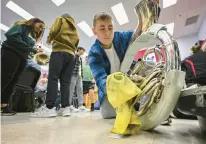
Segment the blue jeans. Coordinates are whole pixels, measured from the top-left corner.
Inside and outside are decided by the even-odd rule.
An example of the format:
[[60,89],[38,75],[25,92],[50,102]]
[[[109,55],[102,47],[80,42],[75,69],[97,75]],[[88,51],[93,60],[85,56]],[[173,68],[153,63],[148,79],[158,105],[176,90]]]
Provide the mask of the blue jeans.
[[31,59],[28,59],[27,62],[27,66],[33,67],[34,68],[40,71],[41,71],[41,67],[38,63]]

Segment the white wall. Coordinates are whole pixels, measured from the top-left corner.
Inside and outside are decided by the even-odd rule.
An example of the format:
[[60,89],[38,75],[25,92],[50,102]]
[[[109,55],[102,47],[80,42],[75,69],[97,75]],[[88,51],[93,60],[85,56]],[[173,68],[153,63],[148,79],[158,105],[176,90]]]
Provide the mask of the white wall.
[[198,40],[198,36],[196,35],[192,35],[194,36],[189,36],[183,37],[179,39],[177,39],[178,44],[180,52],[181,58],[182,60],[188,56],[190,55],[190,49]]
[[205,40],[206,38],[206,16],[203,22],[201,27],[200,28],[198,35],[199,40]]

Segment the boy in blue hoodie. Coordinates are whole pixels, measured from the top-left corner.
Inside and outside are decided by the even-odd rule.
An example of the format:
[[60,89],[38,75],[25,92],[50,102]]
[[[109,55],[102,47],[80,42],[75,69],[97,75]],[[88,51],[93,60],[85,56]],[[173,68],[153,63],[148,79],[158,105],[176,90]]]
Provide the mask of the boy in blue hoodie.
[[[89,64],[96,82],[98,88],[98,92],[99,100],[101,104],[101,113],[103,118],[113,118],[117,115],[116,114],[115,110],[108,101],[106,90],[106,82],[107,76],[111,74],[112,73],[120,71],[120,66],[123,60],[129,45],[137,37],[141,34],[142,26],[142,21],[141,16],[138,12],[139,22],[139,23],[135,31],[115,32],[114,31],[114,25],[112,17],[107,13],[106,12],[102,12],[97,14],[96,14],[93,20],[93,32],[97,37],[96,41],[95,42],[92,46],[89,53]],[[153,3],[159,3],[159,0],[152,0]]]

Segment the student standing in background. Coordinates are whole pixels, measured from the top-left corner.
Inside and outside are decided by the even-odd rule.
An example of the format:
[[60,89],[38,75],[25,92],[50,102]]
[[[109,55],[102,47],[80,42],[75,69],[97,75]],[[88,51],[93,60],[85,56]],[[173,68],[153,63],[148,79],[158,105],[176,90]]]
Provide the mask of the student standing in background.
[[44,32],[45,26],[44,22],[41,19],[37,18],[31,18],[33,19],[23,21],[19,21],[15,22],[13,26],[5,33],[5,35],[7,39],[3,42],[1,50],[1,104],[1,114],[4,115],[12,115],[17,114],[11,110],[8,105],[9,100],[12,93],[20,75],[21,75],[27,64],[27,61],[31,52],[42,51],[42,49],[34,49],[34,46],[36,42],[40,41],[42,37]]
[[88,56],[86,56],[85,59],[85,61],[83,65],[83,87],[84,101],[84,105],[85,107],[85,103],[86,95],[88,94],[90,98],[91,102],[91,111],[94,111],[94,81],[93,77],[88,61]]
[[79,41],[79,37],[76,24],[74,20],[69,14],[66,13],[61,16],[56,18],[55,22],[54,23],[51,27],[47,42],[49,43],[47,44],[52,44],[52,51],[49,64],[48,86],[47,87],[46,106],[42,107],[33,114],[30,116],[35,117],[52,117],[57,116],[55,105],[58,89],[58,80],[60,80],[61,102],[62,107],[59,112],[60,115],[65,116],[69,116],[70,114],[70,100],[69,102],[70,96],[69,88],[72,72],[72,70],[74,66],[74,55],[78,45]]
[[[79,112],[79,110],[88,111],[90,111],[84,106],[83,105],[83,87],[82,80],[83,76],[82,59],[80,56],[84,54],[85,50],[83,47],[78,47],[77,52],[75,56],[75,64],[72,74],[71,82],[70,87],[70,95],[71,95],[70,99],[71,105],[70,109],[74,112]],[[76,93],[78,100],[78,109],[73,106],[72,103],[72,99],[75,93]]]

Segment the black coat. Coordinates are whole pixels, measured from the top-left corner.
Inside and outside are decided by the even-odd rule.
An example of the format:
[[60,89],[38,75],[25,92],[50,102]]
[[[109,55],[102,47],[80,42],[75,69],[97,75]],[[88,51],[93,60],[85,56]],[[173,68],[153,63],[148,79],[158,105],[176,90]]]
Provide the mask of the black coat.
[[[200,51],[188,57],[184,60],[182,61],[181,66],[182,70],[186,72],[186,79],[185,77],[186,83],[197,83],[201,85],[206,85],[206,52]],[[191,61],[192,62],[192,65],[188,62],[187,60]],[[193,70],[192,66],[193,65],[194,66],[194,70]]]

